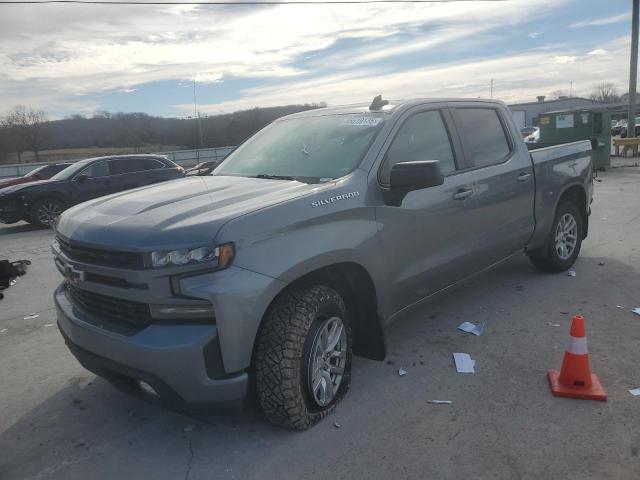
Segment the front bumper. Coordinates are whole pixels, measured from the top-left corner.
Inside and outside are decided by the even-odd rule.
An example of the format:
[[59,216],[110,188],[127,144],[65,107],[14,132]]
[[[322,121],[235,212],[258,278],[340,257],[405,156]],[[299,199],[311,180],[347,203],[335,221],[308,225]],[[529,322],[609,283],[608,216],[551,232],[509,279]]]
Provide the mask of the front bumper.
[[14,223],[23,219],[27,215],[20,206],[12,204],[4,204],[0,201],[0,223],[5,223],[7,224]]
[[[248,381],[248,373],[224,374],[218,345],[218,329],[216,325],[182,325],[155,323],[132,335],[121,335],[101,327],[100,320],[70,303],[65,282],[56,289],[54,296],[59,328],[69,348],[85,368],[112,381],[121,380],[136,388],[142,380],[154,389],[162,403],[178,409],[200,407],[223,407],[239,404],[246,396]],[[223,372],[219,378],[209,378],[212,371]]]

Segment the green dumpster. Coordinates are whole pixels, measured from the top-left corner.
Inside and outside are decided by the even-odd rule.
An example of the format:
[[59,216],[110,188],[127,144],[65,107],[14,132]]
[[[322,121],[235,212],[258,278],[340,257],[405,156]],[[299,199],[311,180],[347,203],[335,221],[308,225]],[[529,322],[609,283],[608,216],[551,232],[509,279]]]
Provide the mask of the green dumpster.
[[540,139],[537,146],[541,147],[582,140],[590,140],[594,148],[593,153],[594,168],[598,170],[604,170],[610,166],[611,146],[611,135],[610,131],[611,113],[604,109],[577,109],[564,111],[549,112],[540,115],[537,122],[540,129]]

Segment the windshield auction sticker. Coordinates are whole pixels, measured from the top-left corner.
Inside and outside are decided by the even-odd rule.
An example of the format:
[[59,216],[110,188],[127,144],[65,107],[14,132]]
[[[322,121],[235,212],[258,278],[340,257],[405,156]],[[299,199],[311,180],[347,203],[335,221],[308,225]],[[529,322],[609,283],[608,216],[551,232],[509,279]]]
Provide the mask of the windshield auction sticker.
[[356,117],[349,117],[345,119],[341,122],[341,125],[362,126],[367,126],[365,127],[373,126],[377,126],[383,119],[379,117],[365,116],[358,116]]

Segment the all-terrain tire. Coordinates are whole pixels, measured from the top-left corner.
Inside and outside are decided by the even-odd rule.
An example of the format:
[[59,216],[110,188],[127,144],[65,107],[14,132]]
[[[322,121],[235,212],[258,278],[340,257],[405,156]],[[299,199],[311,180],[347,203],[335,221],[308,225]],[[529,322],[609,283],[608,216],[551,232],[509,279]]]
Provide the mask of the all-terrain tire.
[[[281,294],[267,312],[257,343],[256,358],[256,385],[260,404],[268,420],[276,425],[297,430],[304,430],[314,425],[332,411],[349,388],[352,351],[352,343],[349,319],[343,299],[334,289],[320,285],[290,288]],[[318,322],[325,322],[328,317],[338,317],[342,320],[346,337],[346,362],[341,382],[333,399],[327,406],[321,406],[315,401],[308,385],[308,366],[311,359],[314,334],[318,329]]]
[[[580,251],[583,237],[583,227],[582,216],[574,202],[568,201],[562,201],[557,209],[547,243],[547,247],[542,251],[531,253],[530,259],[535,266],[542,271],[547,272],[560,272],[569,269],[576,261]],[[559,225],[563,218],[568,218],[567,215],[574,219],[576,226],[576,234],[575,245],[571,254],[566,258],[562,258],[559,253],[556,244],[556,236],[558,232]]]

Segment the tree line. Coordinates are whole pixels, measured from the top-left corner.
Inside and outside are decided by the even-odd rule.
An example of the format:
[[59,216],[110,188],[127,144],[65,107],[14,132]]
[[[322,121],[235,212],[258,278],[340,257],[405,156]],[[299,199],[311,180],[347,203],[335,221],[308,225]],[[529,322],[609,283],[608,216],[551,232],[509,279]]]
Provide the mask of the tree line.
[[310,104],[250,109],[227,114],[181,118],[169,118],[154,116],[144,113],[114,113],[99,111],[90,116],[75,115],[59,120],[49,121],[45,112],[22,105],[14,106],[0,121],[0,163],[21,162],[24,152],[33,152],[34,161],[40,160],[41,151],[58,149],[101,147],[128,148],[135,152],[145,151],[145,147],[151,145],[162,145],[180,149],[208,148],[238,145],[249,136],[281,116],[326,106],[323,102]]

